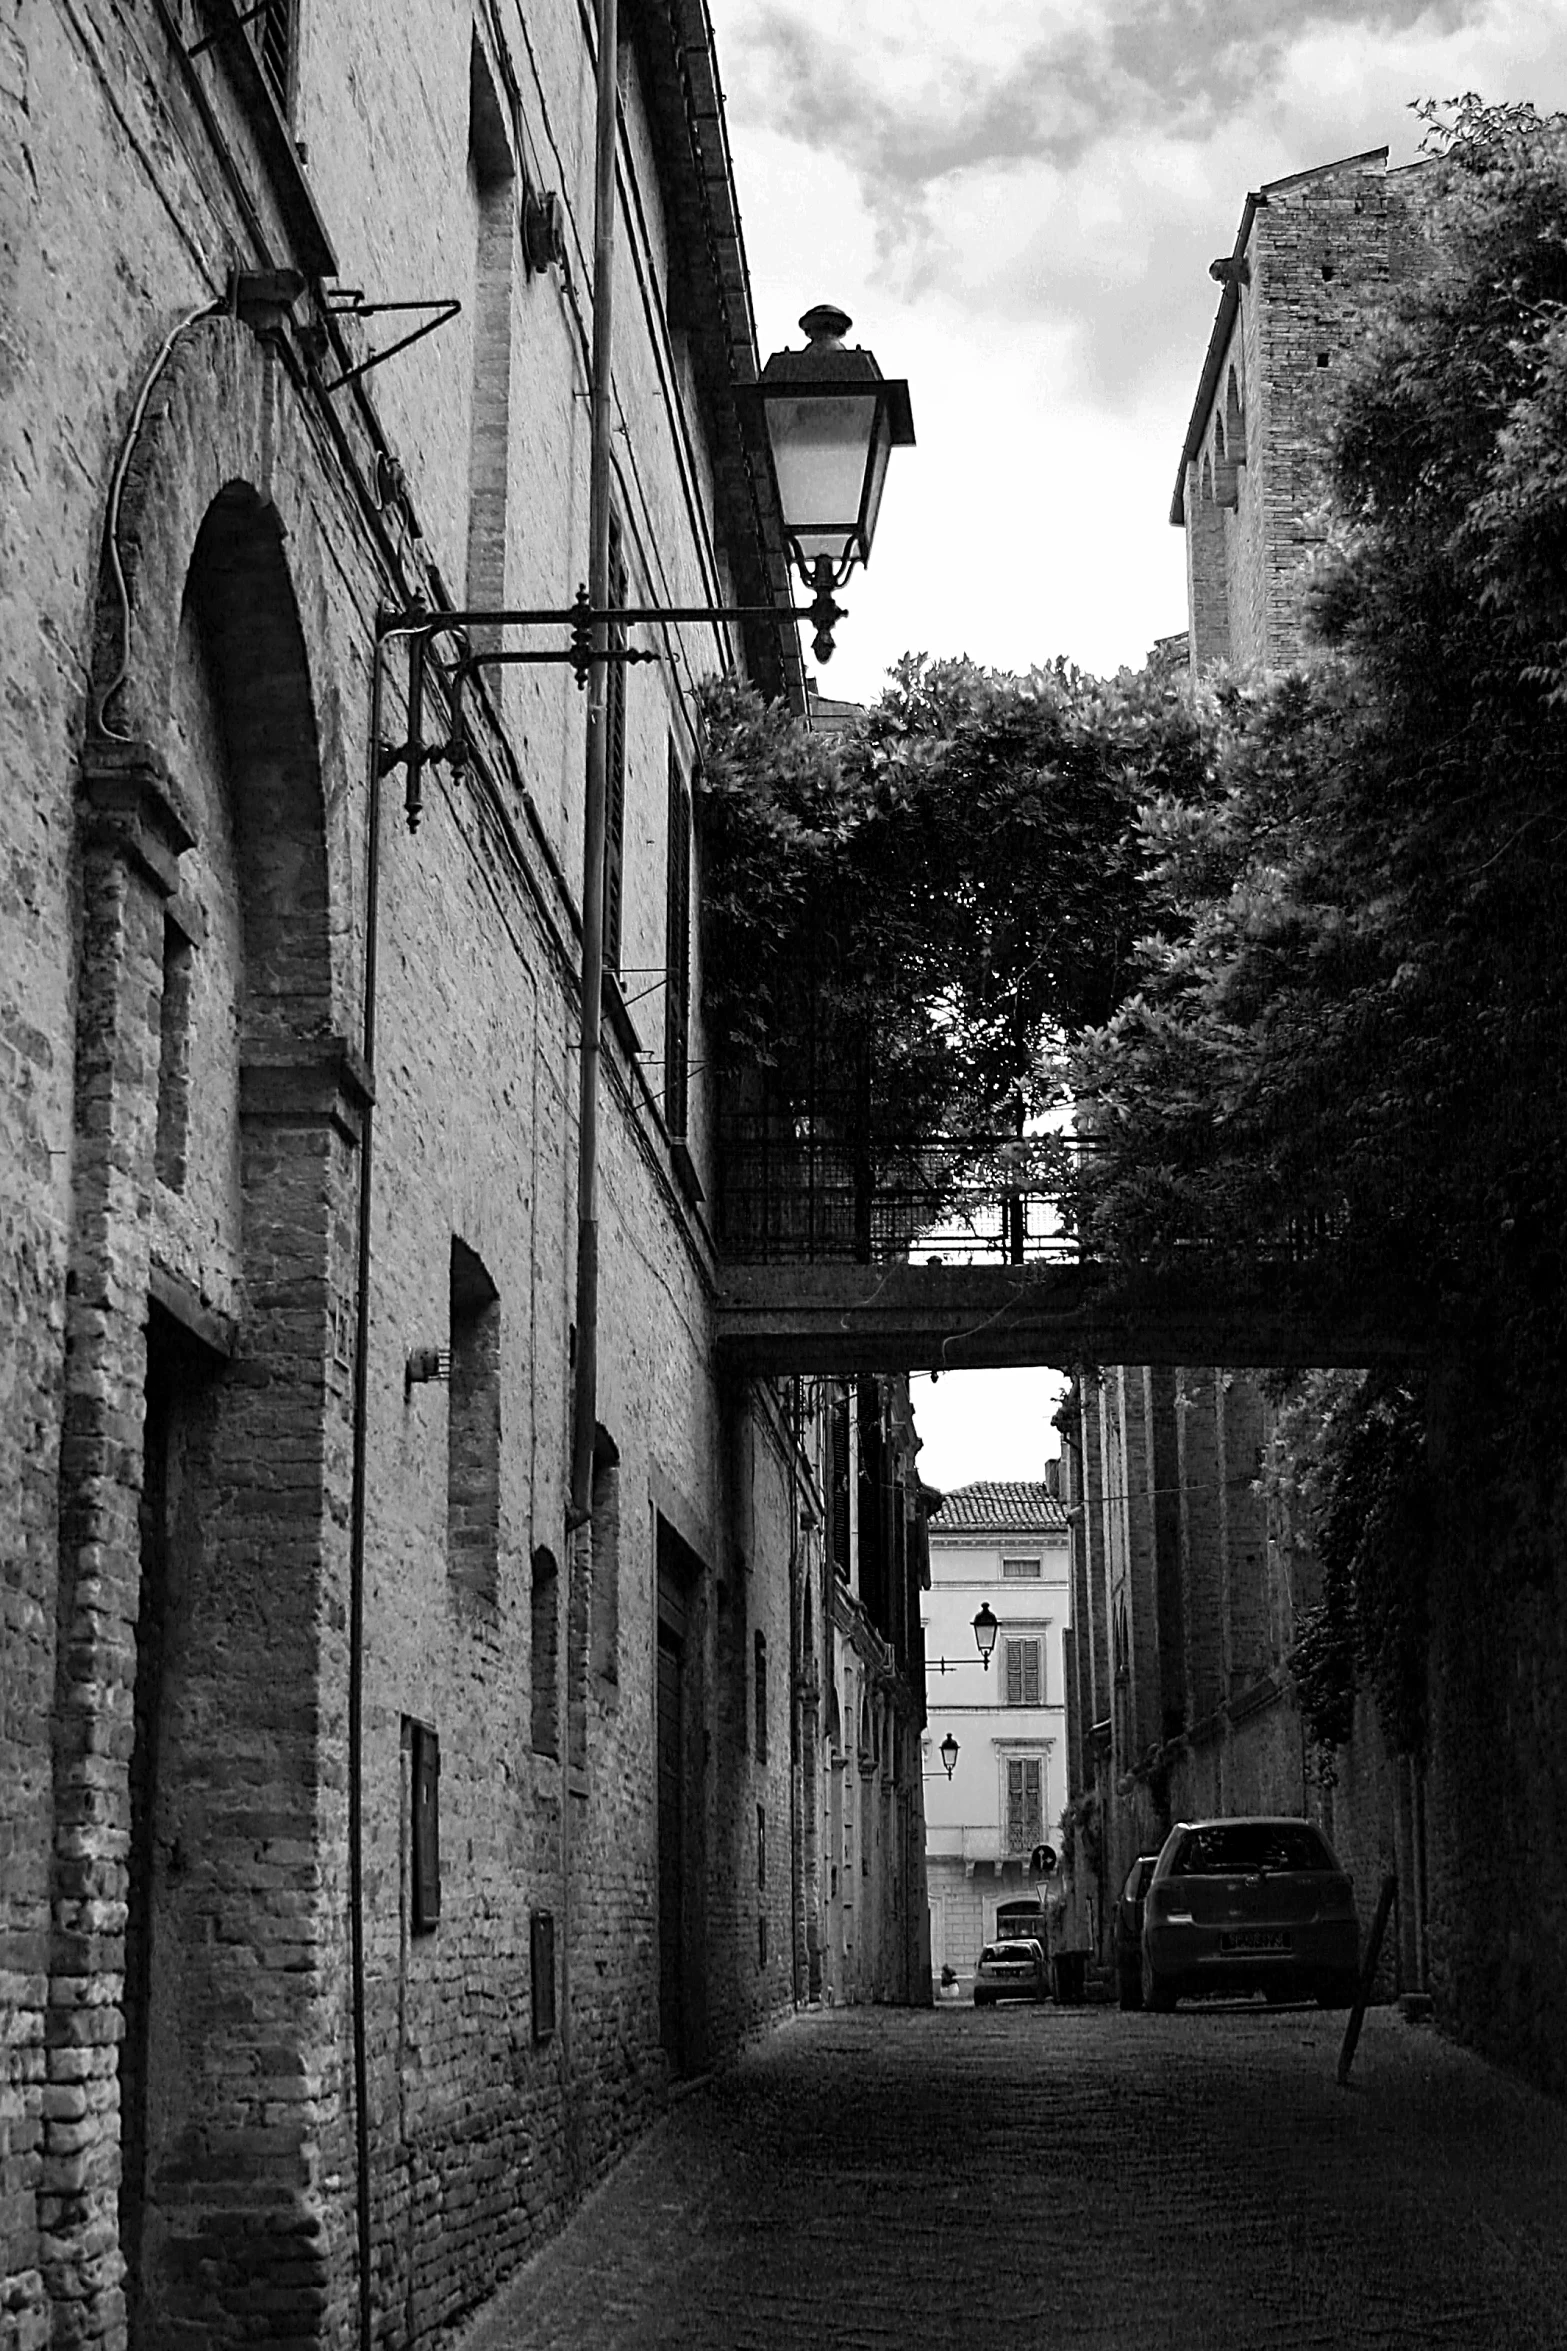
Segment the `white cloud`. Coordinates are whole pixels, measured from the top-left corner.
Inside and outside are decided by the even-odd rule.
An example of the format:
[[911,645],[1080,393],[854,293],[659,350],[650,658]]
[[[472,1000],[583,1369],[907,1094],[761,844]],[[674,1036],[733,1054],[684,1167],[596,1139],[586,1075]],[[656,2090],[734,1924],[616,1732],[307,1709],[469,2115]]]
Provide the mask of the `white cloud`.
[[851,608],[827,682],[835,694],[873,695],[886,662],[908,646],[1022,667],[1061,651],[1097,669],[1134,661],[1185,617],[1181,543],[1165,514],[1216,297],[1206,264],[1230,247],[1246,192],[1266,180],[1384,142],[1407,161],[1418,137],[1408,101],[1469,88],[1549,105],[1567,103],[1567,51],[1560,8],[1497,0],[1069,0],[992,0],[964,11],[923,0],[711,0],[729,98],[736,169],[764,349],[797,339],[793,321],[815,299],[840,301],[887,372],[910,377],[919,447],[894,459],[872,571],[842,598]]

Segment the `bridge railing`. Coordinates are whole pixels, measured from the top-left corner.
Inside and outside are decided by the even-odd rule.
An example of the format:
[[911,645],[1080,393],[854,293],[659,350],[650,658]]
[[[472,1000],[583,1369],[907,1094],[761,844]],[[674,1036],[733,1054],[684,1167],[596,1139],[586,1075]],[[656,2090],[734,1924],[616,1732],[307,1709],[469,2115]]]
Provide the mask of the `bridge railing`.
[[727,1122],[722,1141],[718,1219],[720,1243],[727,1257],[754,1262],[899,1261],[914,1255],[1006,1263],[1071,1262],[1079,1255],[1070,1202],[1070,1177],[1077,1144],[1070,1136],[844,1134],[809,1121],[760,1118]]

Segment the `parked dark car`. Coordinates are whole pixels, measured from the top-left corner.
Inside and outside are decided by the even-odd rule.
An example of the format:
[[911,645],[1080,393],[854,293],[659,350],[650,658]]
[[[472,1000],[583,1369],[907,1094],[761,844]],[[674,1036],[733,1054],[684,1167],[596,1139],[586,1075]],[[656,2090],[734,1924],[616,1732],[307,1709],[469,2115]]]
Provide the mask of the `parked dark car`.
[[1139,1854],[1127,1874],[1116,1909],[1114,1936],[1119,2006],[1124,2010],[1136,2010],[1142,2006],[1141,1966],[1145,1895],[1159,1855],[1155,1853]]
[[1271,2001],[1314,1995],[1323,2006],[1346,2006],[1355,1995],[1359,1933],[1350,1881],[1320,1829],[1296,1817],[1213,1818],[1174,1826],[1159,1854],[1144,1898],[1141,1979],[1144,2007],[1169,2011],[1182,1995],[1263,1991]]
[[1048,1997],[1048,1979],[1044,1949],[1039,1941],[1031,1938],[1001,1941],[983,1946],[975,1974],[973,2002],[978,2007],[1007,1998],[1043,2001]]

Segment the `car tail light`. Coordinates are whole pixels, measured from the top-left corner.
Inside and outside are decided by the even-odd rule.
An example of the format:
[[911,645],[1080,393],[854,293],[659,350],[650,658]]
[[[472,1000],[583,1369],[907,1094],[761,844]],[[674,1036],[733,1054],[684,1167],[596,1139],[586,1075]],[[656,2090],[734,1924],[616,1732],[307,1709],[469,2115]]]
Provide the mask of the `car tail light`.
[[1178,1892],[1167,1884],[1158,1884],[1149,1887],[1145,1903],[1146,1917],[1156,1922],[1190,1924],[1192,1920],[1189,1896]]
[[1322,1915],[1334,1917],[1355,1916],[1355,1909],[1352,1886],[1347,1876],[1335,1875],[1323,1885],[1318,1908]]

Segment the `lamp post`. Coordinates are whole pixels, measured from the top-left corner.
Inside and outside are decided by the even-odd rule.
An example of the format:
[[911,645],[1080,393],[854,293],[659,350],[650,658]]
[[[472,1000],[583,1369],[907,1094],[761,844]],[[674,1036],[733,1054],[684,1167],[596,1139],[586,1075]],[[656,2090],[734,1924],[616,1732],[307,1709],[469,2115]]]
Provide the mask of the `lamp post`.
[[951,1780],[960,1751],[959,1744],[950,1729],[941,1742],[938,1750],[948,1779]]

